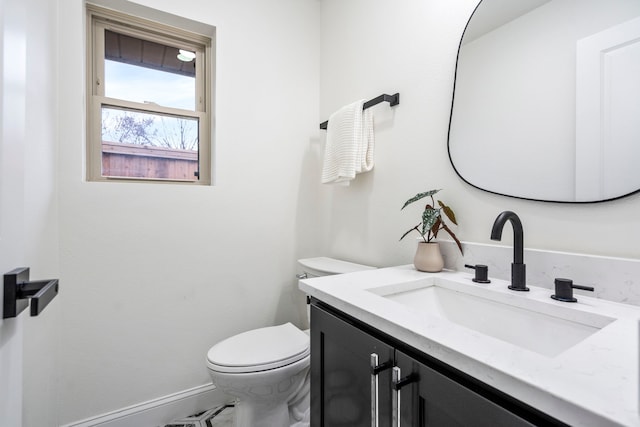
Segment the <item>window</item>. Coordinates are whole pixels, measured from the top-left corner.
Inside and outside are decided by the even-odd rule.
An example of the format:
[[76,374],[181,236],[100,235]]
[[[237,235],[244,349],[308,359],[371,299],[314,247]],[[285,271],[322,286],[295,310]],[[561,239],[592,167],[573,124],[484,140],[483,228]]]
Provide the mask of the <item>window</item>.
[[87,4],[89,26],[88,57],[87,178],[94,181],[123,180],[169,181],[199,184],[211,184],[211,96],[211,39],[207,37]]

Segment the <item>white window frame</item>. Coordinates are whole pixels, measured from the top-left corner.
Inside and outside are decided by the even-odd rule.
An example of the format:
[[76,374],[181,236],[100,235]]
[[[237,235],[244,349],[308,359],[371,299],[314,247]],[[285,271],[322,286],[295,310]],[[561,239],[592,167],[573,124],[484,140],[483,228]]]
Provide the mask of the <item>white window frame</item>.
[[[87,130],[86,163],[87,181],[100,181],[167,182],[195,185],[211,185],[212,131],[211,127],[212,83],[212,41],[209,37],[174,27],[93,5],[87,3]],[[115,177],[102,176],[102,135],[101,131],[103,106],[150,113],[197,119],[199,124],[198,155],[198,178],[194,180],[151,178]],[[106,97],[104,93],[105,48],[104,31],[109,30],[138,38],[196,52],[196,71],[196,105],[194,110],[187,110]]]

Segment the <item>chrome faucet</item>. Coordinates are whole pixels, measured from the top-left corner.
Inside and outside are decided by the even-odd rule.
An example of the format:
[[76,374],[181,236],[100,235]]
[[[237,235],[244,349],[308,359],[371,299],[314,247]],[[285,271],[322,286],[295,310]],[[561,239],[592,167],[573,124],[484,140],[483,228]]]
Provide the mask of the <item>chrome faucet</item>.
[[514,260],[511,266],[511,285],[507,288],[517,291],[530,291],[526,286],[526,266],[523,261],[523,229],[522,224],[518,216],[513,211],[504,211],[498,215],[492,227],[491,234],[491,240],[501,241],[503,228],[507,220],[511,222],[514,234],[514,241],[513,245],[514,251]]

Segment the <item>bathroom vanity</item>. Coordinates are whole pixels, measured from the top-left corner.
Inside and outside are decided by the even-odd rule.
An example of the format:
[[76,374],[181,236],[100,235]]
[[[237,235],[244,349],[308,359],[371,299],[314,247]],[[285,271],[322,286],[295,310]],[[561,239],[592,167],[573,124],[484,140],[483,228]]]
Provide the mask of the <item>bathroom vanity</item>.
[[507,426],[564,425],[484,384],[397,340],[323,304],[319,301],[312,300],[312,359],[311,370],[313,426],[347,425],[352,426],[397,426],[398,418],[404,426]]
[[405,266],[300,281],[300,288],[312,297],[311,324],[312,426],[416,426],[433,425],[516,426],[523,425],[640,426],[638,411],[638,328],[640,308],[578,295],[578,303],[563,303],[550,298],[552,290],[530,286],[531,292],[514,292],[507,289],[508,282],[496,279],[489,284],[473,283],[471,274],[460,272],[423,273]]

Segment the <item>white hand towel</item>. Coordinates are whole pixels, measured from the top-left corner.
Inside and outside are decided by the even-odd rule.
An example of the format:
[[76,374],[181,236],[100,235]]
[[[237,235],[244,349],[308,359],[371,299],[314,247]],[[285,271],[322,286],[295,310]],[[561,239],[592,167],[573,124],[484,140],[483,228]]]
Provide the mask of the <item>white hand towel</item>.
[[331,115],[328,122],[324,159],[321,183],[340,183],[347,186],[351,180],[355,178],[356,174],[370,171],[374,165],[374,143],[373,120],[371,111],[363,109],[364,99],[345,106]]

